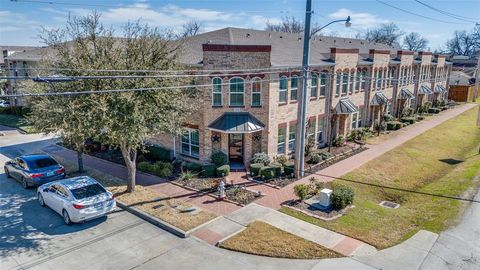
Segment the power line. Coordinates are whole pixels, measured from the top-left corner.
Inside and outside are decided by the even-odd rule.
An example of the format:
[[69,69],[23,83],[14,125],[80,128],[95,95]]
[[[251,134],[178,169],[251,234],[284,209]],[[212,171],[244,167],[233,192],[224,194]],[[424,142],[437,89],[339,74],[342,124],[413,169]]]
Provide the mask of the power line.
[[[439,9],[434,7],[419,0],[413,0],[416,2],[422,5],[438,12],[445,15],[455,19],[460,20],[467,22],[473,23],[477,23],[478,18],[472,18],[458,15]],[[471,21],[473,20],[477,20],[477,21]]]
[[430,20],[443,23],[454,24],[469,24],[471,23],[466,23],[454,22],[446,21],[430,17],[426,16],[416,13],[400,8],[389,3],[385,2],[381,0],[374,0],[382,4],[390,7],[401,11],[409,14],[424,18]]

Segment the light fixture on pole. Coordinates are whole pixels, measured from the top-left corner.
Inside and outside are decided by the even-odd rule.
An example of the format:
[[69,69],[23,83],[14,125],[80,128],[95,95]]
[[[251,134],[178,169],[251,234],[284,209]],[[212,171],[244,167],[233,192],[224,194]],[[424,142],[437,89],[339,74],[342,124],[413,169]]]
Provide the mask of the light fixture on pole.
[[307,0],[306,7],[306,14],[304,32],[303,61],[302,59],[302,87],[300,91],[298,107],[297,118],[295,150],[295,176],[299,178],[304,176],[305,143],[306,129],[307,82],[309,69],[310,40],[312,36],[333,23],[344,22],[346,27],[351,27],[351,20],[349,15],[346,19],[333,21],[316,30],[311,33],[311,14],[312,16],[311,4],[312,0]]

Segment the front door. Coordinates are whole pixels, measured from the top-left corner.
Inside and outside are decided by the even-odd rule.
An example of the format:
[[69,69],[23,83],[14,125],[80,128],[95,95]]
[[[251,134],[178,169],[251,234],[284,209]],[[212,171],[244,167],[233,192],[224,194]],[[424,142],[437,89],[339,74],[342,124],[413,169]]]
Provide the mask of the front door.
[[229,134],[229,158],[230,164],[243,164],[243,134]]

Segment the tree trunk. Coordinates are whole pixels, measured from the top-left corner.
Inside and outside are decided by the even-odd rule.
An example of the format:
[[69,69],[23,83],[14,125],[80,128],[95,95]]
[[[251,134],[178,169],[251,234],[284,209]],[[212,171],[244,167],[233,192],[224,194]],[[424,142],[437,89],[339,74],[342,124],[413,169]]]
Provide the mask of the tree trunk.
[[127,171],[127,189],[126,191],[130,193],[135,191],[136,177],[136,159],[137,153],[136,149],[132,149],[132,147],[127,145],[126,143],[121,143],[120,146],[121,151],[126,165]]
[[329,143],[328,144],[328,152],[331,152],[331,148],[333,141],[333,133],[335,126],[336,122],[336,118],[337,118],[335,114],[332,114],[330,121],[330,130],[328,138]]
[[78,168],[78,172],[80,173],[84,172],[83,158],[84,148],[82,147],[77,147],[77,154]]

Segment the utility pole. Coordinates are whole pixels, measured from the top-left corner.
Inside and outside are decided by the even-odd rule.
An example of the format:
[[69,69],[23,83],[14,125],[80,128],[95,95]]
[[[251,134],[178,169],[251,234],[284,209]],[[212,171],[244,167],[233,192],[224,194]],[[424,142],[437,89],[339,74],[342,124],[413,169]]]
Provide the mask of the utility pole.
[[[480,49],[479,47],[478,51],[476,72],[475,73],[475,78],[474,97],[474,103],[478,97],[479,93],[480,75]],[[477,119],[477,127],[479,127],[480,129],[480,105],[479,107]],[[479,152],[480,154],[480,150],[479,148]]]
[[306,14],[305,18],[303,54],[302,65],[302,87],[300,91],[298,106],[297,121],[296,139],[295,141],[296,145],[295,150],[295,176],[299,178],[304,176],[304,163],[306,123],[307,92],[309,65],[310,41],[312,6],[312,0],[307,0],[306,5]]

